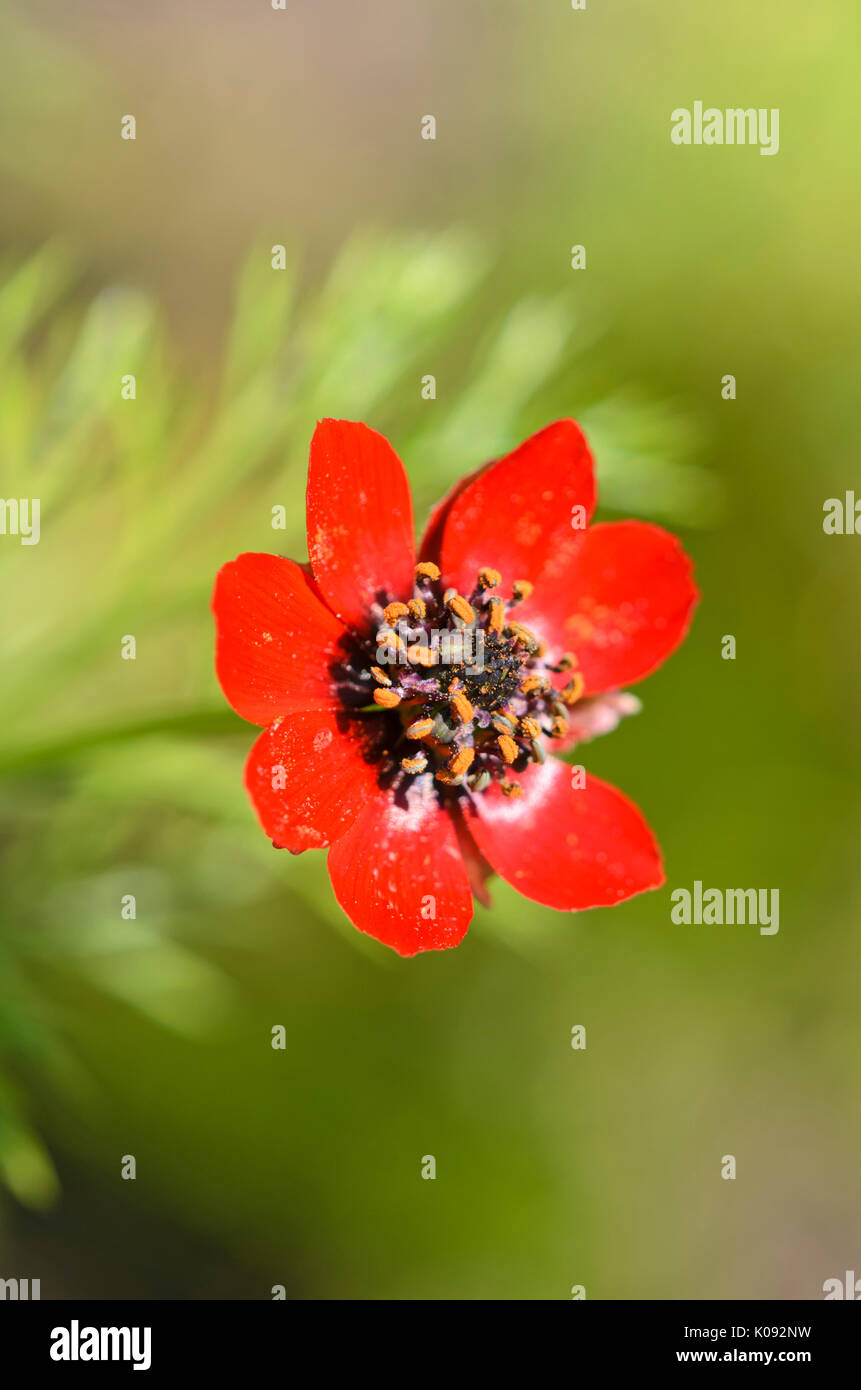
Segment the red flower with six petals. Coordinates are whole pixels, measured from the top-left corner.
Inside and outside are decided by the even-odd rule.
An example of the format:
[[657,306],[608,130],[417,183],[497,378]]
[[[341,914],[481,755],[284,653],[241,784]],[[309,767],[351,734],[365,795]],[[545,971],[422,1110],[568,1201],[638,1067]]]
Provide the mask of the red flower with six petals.
[[559,420],[458,483],[432,513],[416,561],[411,496],[404,468],[386,439],[363,424],[324,419],[312,439],[307,492],[308,567],[270,554],[245,554],[220,569],[212,598],[217,630],[216,671],[226,696],[241,717],[264,727],[246,764],[246,786],[262,826],[275,845],[292,851],[329,847],[328,870],[338,902],[357,927],[404,955],[458,945],[471,921],[473,894],[487,904],[486,878],[495,871],[530,899],[564,911],[611,905],[664,882],[659,849],[639,809],[616,789],[589,774],[582,785],[552,752],[613,727],[637,702],[619,689],[650,674],[684,639],[698,597],[687,556],[676,538],[654,525],[633,521],[586,526],[595,504],[593,460],[576,423]]

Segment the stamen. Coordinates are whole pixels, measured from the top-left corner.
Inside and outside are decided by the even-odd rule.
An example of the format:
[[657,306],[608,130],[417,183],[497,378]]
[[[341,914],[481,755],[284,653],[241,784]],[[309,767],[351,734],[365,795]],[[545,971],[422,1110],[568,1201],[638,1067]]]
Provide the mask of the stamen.
[[440,571],[437,565],[432,562],[427,561],[418,563],[415,568],[416,580],[425,579],[435,582],[440,578]]
[[490,567],[482,567],[478,573],[477,583],[479,588],[484,590],[498,587],[502,581],[501,574],[496,570]]
[[520,783],[516,781],[504,781],[500,783],[500,792],[507,797],[518,798],[522,796],[522,788]]
[[435,774],[436,780],[446,785],[452,786],[461,785],[463,778],[454,776],[448,768],[443,767],[437,770]]
[[577,666],[578,663],[575,654],[566,651],[560,659],[555,669],[560,672],[570,670]]
[[446,598],[446,607],[465,623],[469,624],[475,622],[475,611],[466,599],[456,592],[452,596]]
[[538,640],[533,632],[524,626],[516,622],[509,622],[508,629],[518,642],[525,646],[533,654],[537,652],[538,648]]
[[452,775],[456,777],[462,776],[468,769],[474,760],[475,756],[475,750],[471,747],[464,747],[454,754],[448,764],[448,768]]
[[585,688],[585,680],[581,672],[577,671],[574,675],[569,683],[559,693],[559,697],[565,706],[573,706],[581,697]]
[[533,585],[527,581],[516,581],[513,585],[512,591],[513,593],[513,602],[518,603],[523,601],[530,596],[533,591]]
[[531,740],[537,739],[542,732],[537,720],[529,716],[521,718],[519,727],[521,734],[525,737]]
[[371,666],[371,672],[377,682],[385,686],[391,686],[392,682],[388,675],[385,674],[379,666]]
[[509,764],[513,763],[517,757],[519,752],[518,746],[514,739],[509,735],[503,733],[498,736],[497,741],[500,751],[505,762]]
[[550,738],[563,738],[568,732],[568,721],[564,716],[558,715],[552,721],[550,733]]
[[407,605],[398,601],[387,604],[384,610],[383,615],[387,624],[392,625],[400,618],[408,616],[409,610]]
[[427,612],[427,607],[424,601],[420,598],[413,598],[407,604],[408,613],[416,620],[421,621],[425,619]]
[[450,707],[460,722],[464,724],[471,722],[474,717],[474,709],[472,703],[464,693],[460,692],[454,695],[450,702]]
[[431,733],[434,727],[434,720],[430,718],[423,718],[413,722],[407,726],[405,731],[407,739],[416,740],[421,740]]
[[489,627],[490,631],[502,635],[505,624],[505,606],[502,599],[494,597],[490,599],[490,616]]
[[426,644],[419,643],[408,647],[407,652],[408,661],[413,664],[428,667],[432,666],[438,663],[438,654],[430,647]]
[[376,636],[377,644],[391,647],[399,651],[405,650],[405,644],[402,638],[391,628],[386,627],[378,629]]
[[485,768],[468,779],[468,785],[474,792],[479,793],[485,790],[491,783],[492,779],[491,775]]
[[412,774],[420,773],[426,770],[428,764],[428,760],[425,753],[421,752],[414,756],[408,756],[401,759],[401,768],[405,771]]
[[456,734],[456,728],[450,725],[442,714],[438,713],[433,721],[432,728],[432,737],[438,742],[443,745],[452,742]]
[[544,676],[530,672],[521,683],[519,688],[522,693],[526,695],[535,693],[547,690],[549,685],[547,680]]
[[401,703],[402,696],[392,689],[378,688],[373,691],[373,699],[375,703],[385,708],[393,708]]
[[497,710],[491,718],[492,727],[499,733],[513,735],[515,731],[515,724],[511,718]]

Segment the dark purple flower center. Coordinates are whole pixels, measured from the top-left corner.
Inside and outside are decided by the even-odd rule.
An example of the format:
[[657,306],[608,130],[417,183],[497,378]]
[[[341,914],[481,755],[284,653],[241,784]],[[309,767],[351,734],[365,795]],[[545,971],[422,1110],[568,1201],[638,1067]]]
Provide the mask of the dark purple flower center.
[[[419,776],[432,775],[439,787],[479,793],[497,781],[506,795],[519,796],[522,788],[516,777],[532,763],[545,761],[544,738],[561,738],[568,732],[568,709],[582,696],[583,682],[570,652],[553,665],[548,662],[546,645],[536,633],[516,620],[517,606],[530,595],[531,585],[517,581],[508,600],[493,592],[501,586],[501,575],[489,568],[481,569],[469,600],[452,589],[442,591],[438,566],[426,561],[417,566],[413,597],[379,604],[373,613],[379,625],[375,635],[340,671],[344,705],[368,709],[370,700],[382,717],[378,751],[382,779],[397,786]],[[561,672],[573,673],[561,690],[554,687],[551,677]]]

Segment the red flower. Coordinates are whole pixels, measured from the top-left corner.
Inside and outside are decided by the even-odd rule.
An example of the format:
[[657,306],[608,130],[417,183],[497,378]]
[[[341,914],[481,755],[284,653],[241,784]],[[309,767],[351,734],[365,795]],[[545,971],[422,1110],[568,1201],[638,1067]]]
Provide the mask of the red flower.
[[495,871],[530,899],[566,911],[614,904],[664,882],[659,848],[639,810],[615,788],[591,776],[575,786],[571,768],[549,753],[614,726],[638,702],[618,689],[651,673],[684,639],[697,597],[688,558],[673,535],[637,520],[585,527],[595,502],[592,456],[577,424],[561,420],[460,482],[432,512],[416,565],[410,489],[402,464],[384,437],[362,424],[324,419],[312,439],[307,494],[308,567],[270,554],[245,554],[222,568],[215,583],[216,670],[226,697],[241,716],[264,727],[247,761],[246,785],[263,829],[275,845],[294,852],[329,846],[328,867],[337,900],[356,926],[404,955],[458,945],[471,921],[473,894],[487,903],[486,878]]

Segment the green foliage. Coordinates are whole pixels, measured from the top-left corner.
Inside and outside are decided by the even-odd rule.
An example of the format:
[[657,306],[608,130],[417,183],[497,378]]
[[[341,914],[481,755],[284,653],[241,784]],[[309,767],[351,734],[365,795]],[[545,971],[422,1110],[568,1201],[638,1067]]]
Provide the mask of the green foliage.
[[[408,465],[419,500],[428,504],[465,469],[510,447],[556,414],[577,414],[595,434],[606,504],[698,525],[714,514],[718,485],[690,459],[697,442],[694,428],[661,403],[601,398],[595,387],[600,348],[578,304],[567,295],[497,305],[487,291],[485,254],[471,239],[453,232],[432,237],[361,237],[348,244],[319,288],[300,288],[297,268],[272,270],[267,244],[256,246],[239,278],[233,320],[216,389],[176,365],[158,310],[139,292],[117,285],[82,303],[66,253],[52,245],[8,271],[0,289],[0,438],[5,496],[40,496],[43,533],[38,548],[0,548],[2,590],[12,596],[0,616],[7,679],[0,690],[0,824],[6,845],[0,1043],[0,1178],[19,1200],[39,1208],[53,1200],[58,1182],[22,1100],[24,1078],[40,1070],[42,1091],[83,1105],[90,1084],[64,1040],[63,981],[141,1013],[156,1027],[198,1037],[223,1024],[235,1002],[229,973],[215,960],[200,921],[211,921],[213,903],[251,904],[270,891],[285,891],[323,916],[358,950],[381,964],[381,954],[347,925],[330,898],[322,862],[275,856],[254,825],[241,788],[241,762],[253,734],[224,704],[212,675],[208,596],[217,566],[244,548],[304,550],[303,501],[307,445],[315,420],[324,414],[364,419],[389,433]],[[141,920],[121,920],[119,902],[129,892],[147,902]],[[437,400],[422,400],[419,381],[427,371],[439,375]],[[138,639],[135,662],[120,661],[120,640],[128,632]],[[287,508],[287,533],[271,529],[271,507]],[[121,377],[136,376],[136,399],[121,398]]]

